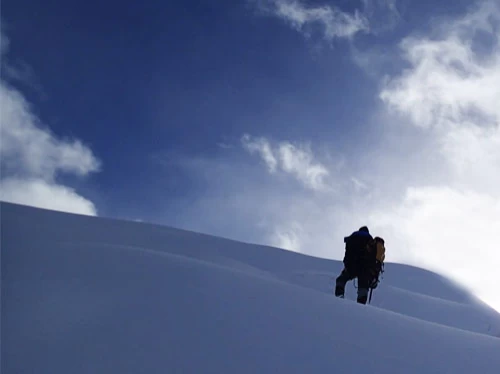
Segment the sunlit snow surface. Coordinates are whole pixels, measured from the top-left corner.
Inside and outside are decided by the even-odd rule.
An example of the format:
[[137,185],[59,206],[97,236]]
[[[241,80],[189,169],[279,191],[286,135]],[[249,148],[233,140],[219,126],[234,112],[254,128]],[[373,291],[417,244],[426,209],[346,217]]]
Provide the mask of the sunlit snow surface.
[[75,215],[1,203],[1,368],[3,374],[26,373],[318,373],[500,373],[500,315],[437,274],[405,265],[387,264],[384,278],[368,306],[355,303],[356,291],[351,281],[347,287],[346,299],[337,299],[332,294],[335,278],[341,269],[341,262],[316,258],[274,248],[247,244],[166,227]]

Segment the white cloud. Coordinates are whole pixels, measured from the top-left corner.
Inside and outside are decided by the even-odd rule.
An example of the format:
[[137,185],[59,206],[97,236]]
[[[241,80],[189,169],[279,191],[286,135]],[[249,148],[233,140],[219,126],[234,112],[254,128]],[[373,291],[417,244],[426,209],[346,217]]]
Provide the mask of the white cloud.
[[329,174],[328,169],[320,163],[314,161],[314,157],[310,147],[298,147],[286,142],[284,142],[279,145],[278,151],[281,163],[281,166],[284,171],[293,175],[306,186],[314,190],[323,190],[327,187],[325,181]]
[[266,14],[270,14],[287,22],[291,27],[309,38],[316,32],[327,42],[342,38],[351,39],[359,33],[368,33],[376,35],[395,28],[401,22],[401,15],[397,5],[397,0],[361,0],[360,8],[351,13],[345,12],[333,5],[327,4],[307,5],[306,1],[296,0],[248,0],[259,4],[259,9]]
[[258,152],[268,167],[270,173],[275,173],[278,169],[293,176],[298,180],[306,187],[312,190],[318,191],[322,191],[326,190],[330,187],[326,180],[330,174],[329,169],[319,162],[315,161],[313,153],[308,145],[294,145],[289,142],[281,142],[273,148],[268,140],[264,138],[253,138],[246,133],[242,138],[242,143],[245,149],[251,153]]
[[[427,130],[428,136],[436,140],[443,158],[449,167],[450,179],[447,183],[499,196],[500,174],[500,30],[493,25],[500,23],[500,8],[493,2],[484,2],[478,9],[458,20],[443,24],[433,39],[426,37],[413,37],[405,39],[402,44],[403,54],[410,64],[410,68],[406,69],[401,75],[389,80],[381,95],[382,100],[391,108],[409,117],[413,125]],[[489,49],[479,48],[485,44],[485,40],[490,40]],[[481,30],[481,39],[477,36]]]
[[[381,98],[392,108],[410,116],[415,125],[424,127],[437,126],[447,126],[468,121],[482,126],[499,124],[500,118],[500,31],[495,31],[494,24],[499,21],[499,8],[492,2],[486,2],[475,12],[457,21],[444,24],[437,32],[437,37],[410,37],[403,40],[401,47],[404,57],[411,66],[402,75],[389,81],[386,88],[381,92]],[[488,34],[492,41],[491,51],[482,51],[477,48],[482,44],[478,40],[480,31]]]
[[353,14],[346,13],[335,7],[328,5],[309,7],[296,0],[269,0],[260,3],[262,9],[286,21],[296,30],[303,33],[307,36],[311,33],[310,28],[316,26],[320,26],[322,30],[322,35],[325,40],[330,41],[336,38],[349,38],[360,32],[369,30],[368,20],[356,10]]
[[[396,247],[407,246],[415,257],[415,264],[422,263],[449,276],[470,288],[481,298],[500,310],[497,286],[500,281],[497,269],[500,264],[500,254],[495,246],[496,235],[500,230],[500,31],[500,10],[496,1],[485,2],[462,18],[443,23],[429,36],[411,37],[404,40],[401,45],[403,56],[410,65],[402,74],[389,80],[380,95],[388,107],[409,118],[412,125],[424,129],[423,135],[437,147],[447,171],[440,179],[440,183],[423,187],[409,186],[405,198],[388,209],[374,213],[379,219],[377,223],[389,231],[399,230],[399,237],[394,239]],[[425,173],[420,175],[423,185],[427,177]],[[440,166],[428,164],[429,171]]]
[[39,179],[22,179],[8,178],[0,181],[1,200],[13,203],[32,206],[41,208],[78,214],[89,215],[96,215],[97,211],[93,203],[79,195],[71,188]]
[[[85,176],[100,169],[100,163],[95,157],[90,149],[77,140],[60,140],[46,128],[33,112],[32,108],[20,91],[1,79],[0,84],[0,102],[1,106],[0,129],[0,155],[2,171],[1,180],[1,199],[10,202],[63,211],[94,215],[97,213],[95,207],[91,202],[77,194],[73,189],[58,184],[54,181],[58,173],[70,173],[79,176]],[[8,39],[2,34],[2,64],[4,62],[8,44]]]
[[89,149],[78,140],[66,141],[58,139],[47,129],[42,128],[39,120],[34,116],[29,105],[21,93],[15,89],[2,82],[0,88],[0,101],[2,105],[1,127],[2,143],[1,154],[3,163],[8,167],[14,167],[18,173],[21,172],[28,175],[52,179],[58,171],[73,173],[80,176],[86,175],[90,172],[99,170],[100,164]]

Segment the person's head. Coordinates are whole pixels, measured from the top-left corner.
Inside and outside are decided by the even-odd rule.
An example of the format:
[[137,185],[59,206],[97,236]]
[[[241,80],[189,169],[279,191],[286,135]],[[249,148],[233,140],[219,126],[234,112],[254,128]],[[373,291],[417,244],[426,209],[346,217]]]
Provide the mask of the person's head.
[[360,227],[358,231],[363,232],[369,233],[368,227],[367,226],[363,226],[361,227]]
[[383,240],[382,238],[377,236],[377,237],[374,238],[375,242],[380,242],[381,244],[385,244],[384,238]]

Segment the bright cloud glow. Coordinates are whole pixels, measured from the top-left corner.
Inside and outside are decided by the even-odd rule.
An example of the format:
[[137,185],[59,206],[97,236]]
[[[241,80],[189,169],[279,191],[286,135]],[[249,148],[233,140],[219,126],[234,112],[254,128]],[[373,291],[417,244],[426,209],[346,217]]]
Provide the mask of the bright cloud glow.
[[[2,79],[0,83],[0,97],[1,109],[0,138],[1,144],[0,153],[2,172],[1,179],[1,199],[10,202],[63,211],[91,215],[96,215],[96,208],[91,202],[80,196],[73,189],[55,183],[56,174],[61,172],[84,176],[99,170],[100,164],[90,149],[77,140],[68,141],[59,139],[42,125],[41,121],[34,115],[30,105],[21,93]],[[7,50],[8,39],[2,34],[2,61]]]
[[303,237],[303,232],[301,224],[297,222],[291,222],[290,224],[284,227],[276,227],[274,231],[271,235],[271,245],[282,248],[297,252],[301,251],[301,237]]
[[321,26],[324,39],[330,41],[336,38],[349,38],[362,31],[368,31],[369,28],[367,19],[357,11],[353,14],[346,13],[331,5],[326,5],[313,7],[309,7],[296,0],[267,0],[262,7],[264,10],[286,21],[295,29],[309,36],[311,32],[309,27],[316,25]]
[[444,273],[468,287],[479,297],[486,300],[499,310],[500,300],[496,287],[499,278],[497,270],[500,263],[500,257],[495,247],[496,237],[500,231],[500,198],[469,191],[462,191],[448,187],[430,187],[426,188],[409,188],[403,203],[391,207],[384,212],[379,212],[374,222],[380,230],[397,229],[399,236],[392,239],[391,248],[406,246],[412,253],[416,264]]
[[442,151],[454,174],[456,184],[462,186],[494,196],[499,196],[500,184],[500,126],[494,127],[482,128],[478,126],[466,125],[449,131],[443,136],[442,143]]

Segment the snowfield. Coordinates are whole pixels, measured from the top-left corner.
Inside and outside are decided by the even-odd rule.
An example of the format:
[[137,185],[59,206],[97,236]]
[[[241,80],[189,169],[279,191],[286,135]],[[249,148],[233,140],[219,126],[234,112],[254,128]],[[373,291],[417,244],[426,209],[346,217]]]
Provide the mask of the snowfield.
[[317,258],[270,247],[249,244],[161,226],[62,213],[1,202],[1,368],[3,374],[32,373],[62,374],[93,373],[381,373],[467,373],[500,374],[500,315],[457,286],[437,274],[411,266],[389,263],[380,286],[374,291],[370,306],[355,303],[356,291],[350,281],[344,300],[333,297],[334,279],[341,270],[342,262]]

